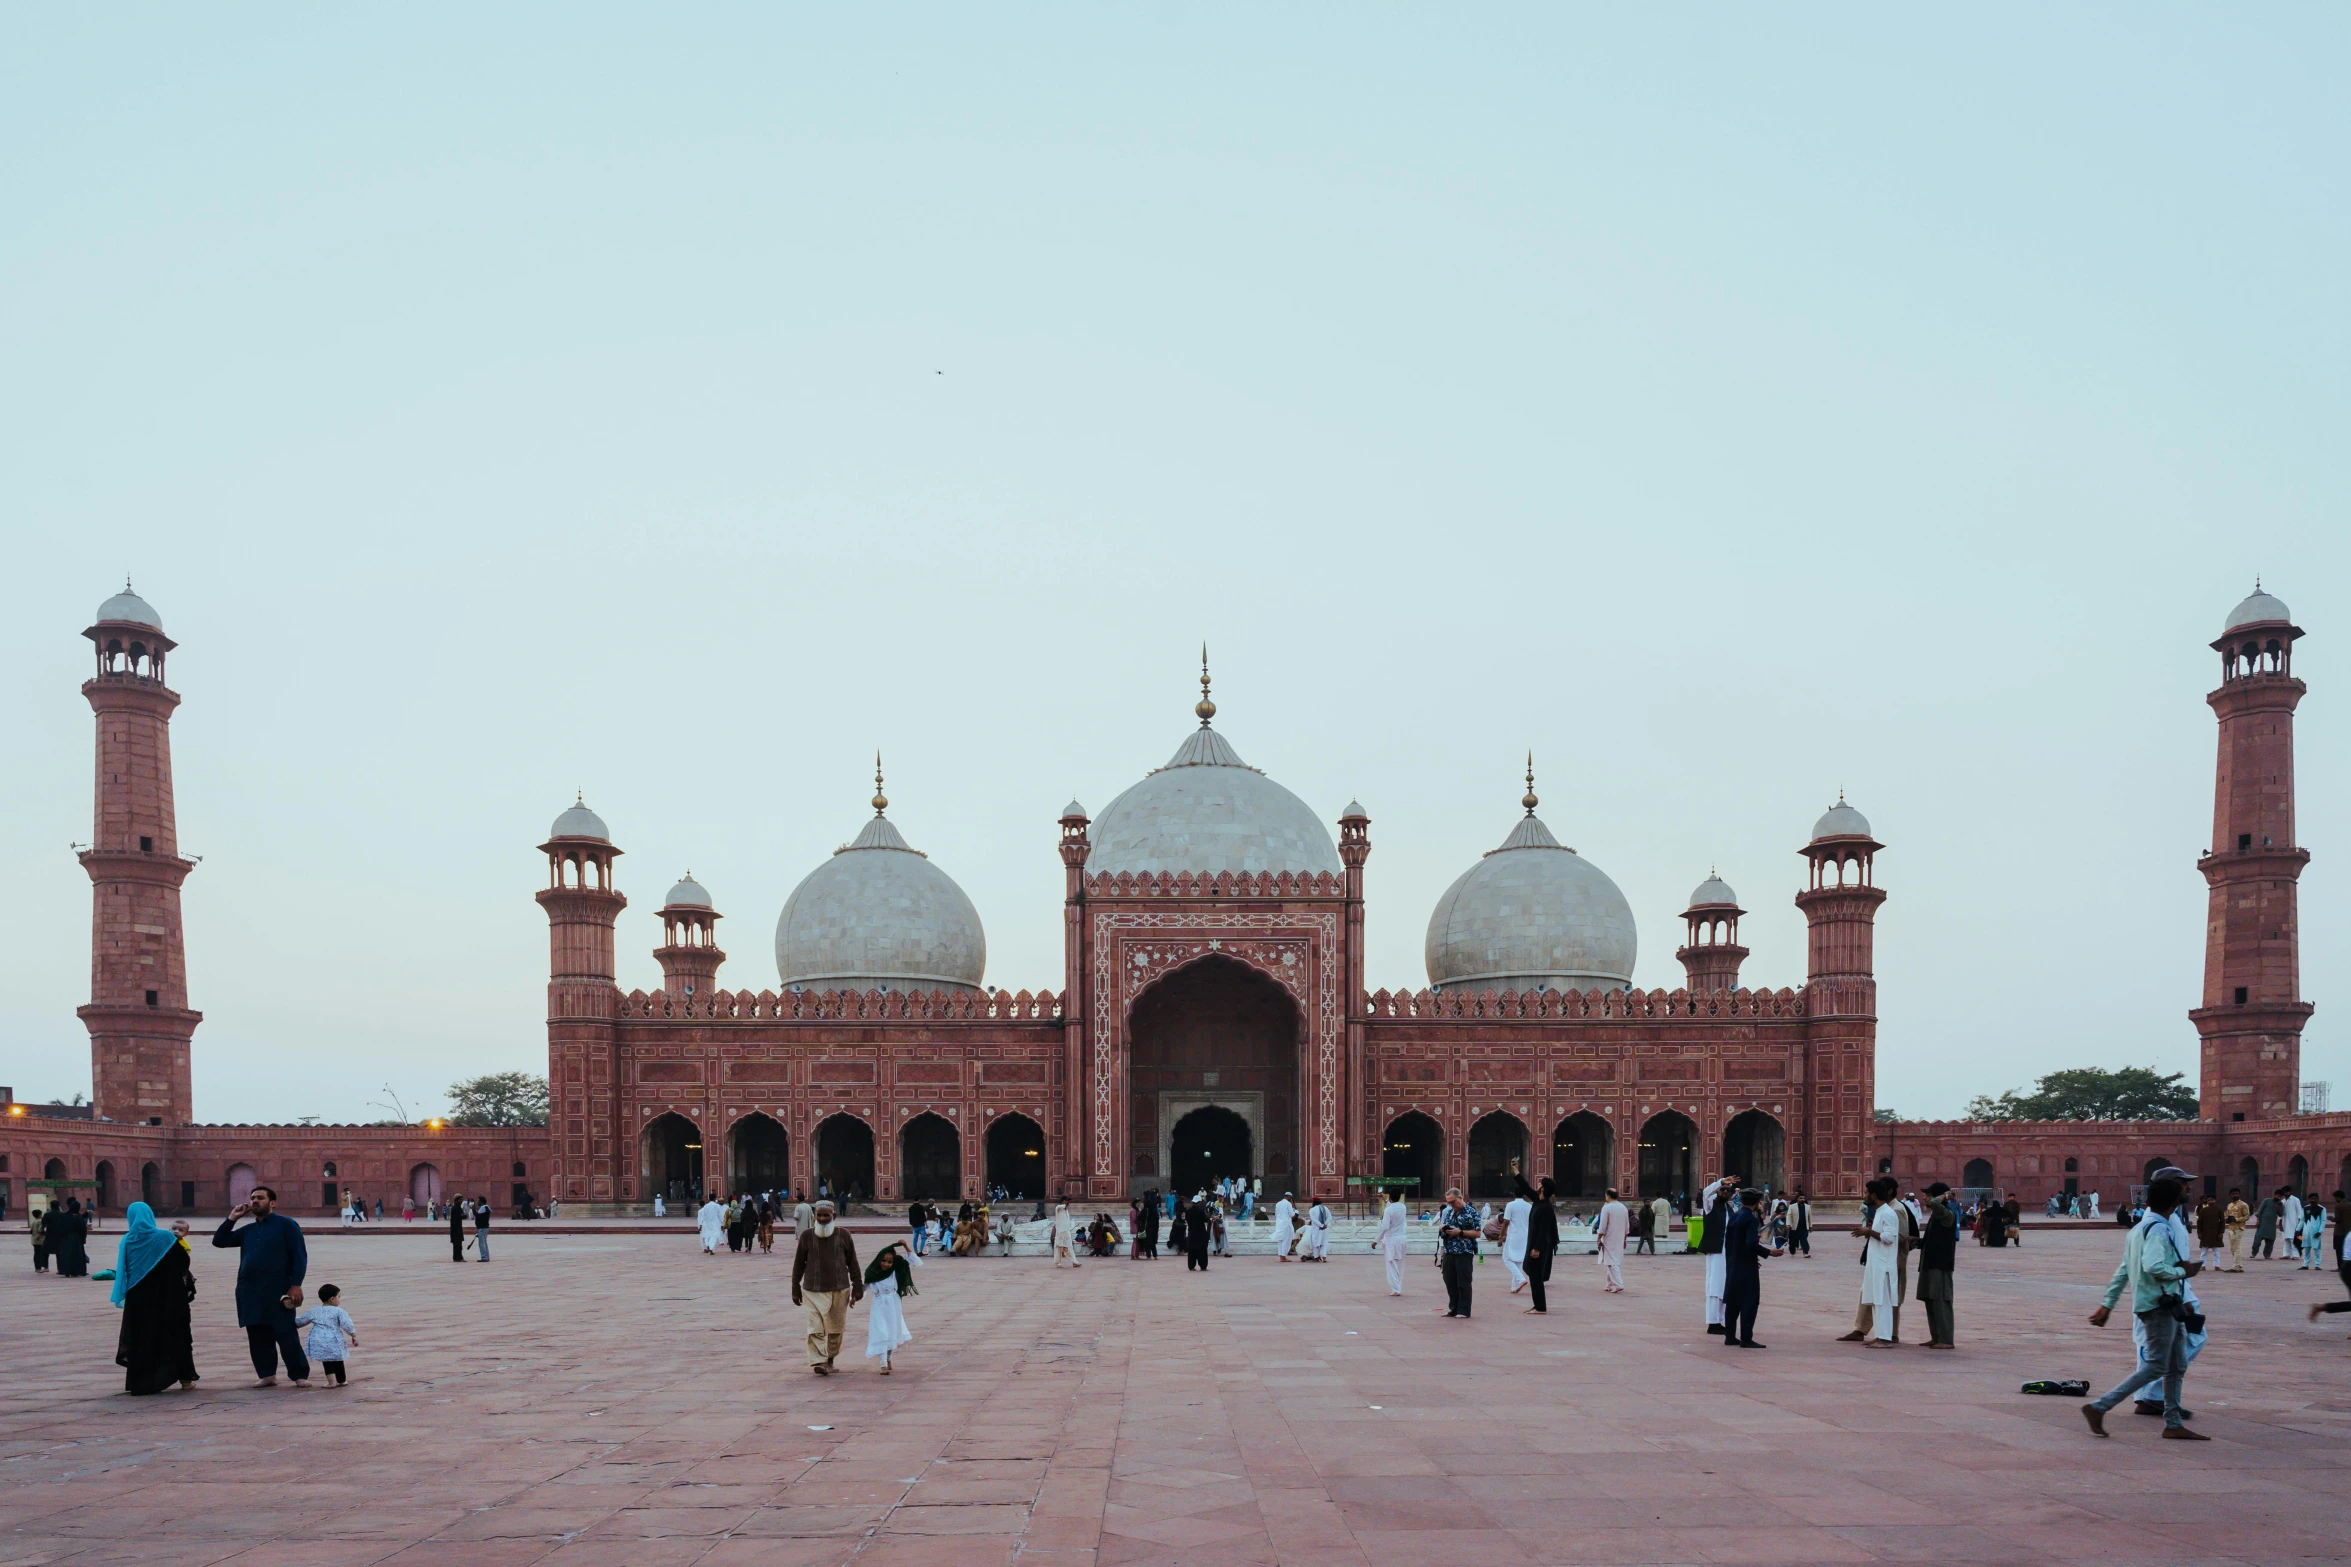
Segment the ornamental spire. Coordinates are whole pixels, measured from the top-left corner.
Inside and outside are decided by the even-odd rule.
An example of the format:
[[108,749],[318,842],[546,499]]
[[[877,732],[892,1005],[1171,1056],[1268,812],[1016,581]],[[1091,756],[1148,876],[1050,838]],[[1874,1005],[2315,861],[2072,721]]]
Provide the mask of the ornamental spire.
[[1208,728],[1217,708],[1210,697],[1210,678],[1207,648],[1204,641],[1202,649],[1201,699],[1196,705],[1195,711],[1203,729]]
[[1528,817],[1533,817],[1539,801],[1534,788],[1534,773],[1530,748],[1527,757],[1526,780],[1526,792],[1521,801]]
[[875,793],[871,802],[877,817],[883,816],[889,803],[883,788],[883,775],[881,754],[877,748],[876,758]]

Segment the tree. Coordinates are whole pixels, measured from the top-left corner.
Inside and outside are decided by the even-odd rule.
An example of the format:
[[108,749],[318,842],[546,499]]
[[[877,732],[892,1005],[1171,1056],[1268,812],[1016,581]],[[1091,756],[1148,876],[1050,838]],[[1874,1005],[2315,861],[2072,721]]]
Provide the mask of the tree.
[[459,1126],[546,1126],[549,1118],[549,1090],[546,1078],[525,1071],[489,1074],[452,1084],[448,1091],[450,1107],[447,1123]]
[[2199,1111],[2198,1093],[2184,1083],[2184,1073],[2160,1074],[2150,1068],[2126,1067],[2112,1071],[2096,1068],[2070,1069],[2041,1076],[2030,1093],[2011,1090],[1995,1098],[1981,1095],[1967,1104],[1967,1118],[1980,1121],[2163,1121],[2196,1119]]
[[1897,1110],[1888,1107],[1880,1106],[1875,1108],[1873,1115],[1874,1121],[1880,1124],[1896,1123],[1903,1119]]

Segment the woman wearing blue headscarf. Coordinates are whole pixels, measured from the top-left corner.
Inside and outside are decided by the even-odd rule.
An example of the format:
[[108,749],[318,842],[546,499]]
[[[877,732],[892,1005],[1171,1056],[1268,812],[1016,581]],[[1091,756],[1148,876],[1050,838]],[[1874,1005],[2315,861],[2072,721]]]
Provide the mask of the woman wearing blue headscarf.
[[111,1301],[124,1312],[115,1362],[126,1369],[126,1392],[136,1395],[159,1393],[176,1382],[185,1389],[200,1379],[193,1362],[191,1303],[196,1293],[188,1250],[175,1236],[158,1228],[150,1204],[134,1201],[126,1211],[127,1230],[120,1244]]

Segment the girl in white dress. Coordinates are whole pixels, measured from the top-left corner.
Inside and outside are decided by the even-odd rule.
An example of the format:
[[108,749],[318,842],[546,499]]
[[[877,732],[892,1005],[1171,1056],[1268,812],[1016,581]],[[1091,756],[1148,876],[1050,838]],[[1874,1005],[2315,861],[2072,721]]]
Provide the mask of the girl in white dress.
[[902,1297],[917,1293],[911,1282],[911,1266],[921,1266],[921,1259],[907,1247],[893,1241],[879,1250],[865,1271],[866,1297],[869,1308],[869,1328],[866,1358],[879,1358],[881,1375],[890,1375],[892,1353],[912,1339],[903,1314]]

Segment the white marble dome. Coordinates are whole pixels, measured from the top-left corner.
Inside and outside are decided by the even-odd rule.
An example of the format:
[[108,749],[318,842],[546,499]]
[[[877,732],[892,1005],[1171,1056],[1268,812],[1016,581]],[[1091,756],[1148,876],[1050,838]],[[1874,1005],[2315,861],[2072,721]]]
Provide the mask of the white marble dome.
[[555,820],[550,830],[550,838],[575,837],[609,841],[608,829],[603,819],[585,805],[582,799],[561,813]]
[[1443,990],[1611,990],[1629,988],[1637,950],[1636,923],[1626,898],[1606,874],[1556,839],[1530,809],[1501,845],[1463,873],[1441,897],[1429,921],[1425,943],[1425,961],[1431,986]]
[[103,602],[97,611],[96,618],[97,623],[122,622],[142,626],[158,631],[162,631],[160,616],[148,603],[132,591],[126,581],[125,589]]
[[664,900],[664,907],[714,908],[713,902],[707,890],[693,878],[690,872],[671,887]]
[[2286,605],[2274,596],[2261,590],[2257,586],[2256,590],[2238,604],[2230,614],[2223,635],[2251,625],[2275,622],[2290,622],[2290,613]]
[[1734,890],[1716,875],[1711,875],[1691,893],[1688,907],[1693,909],[1723,906],[1736,907],[1738,901]]
[[1204,724],[1182,743],[1169,762],[1118,795],[1091,824],[1088,873],[1341,873],[1331,832],[1299,798],[1244,762],[1222,737]]
[[1871,837],[1871,827],[1866,817],[1839,797],[1839,801],[1817,820],[1813,832],[1813,840],[1842,837]]
[[809,873],[791,893],[779,918],[774,941],[779,978],[786,987],[824,991],[977,990],[983,980],[986,952],[984,931],[976,909],[953,878],[909,846],[888,818],[877,813],[855,840]]

